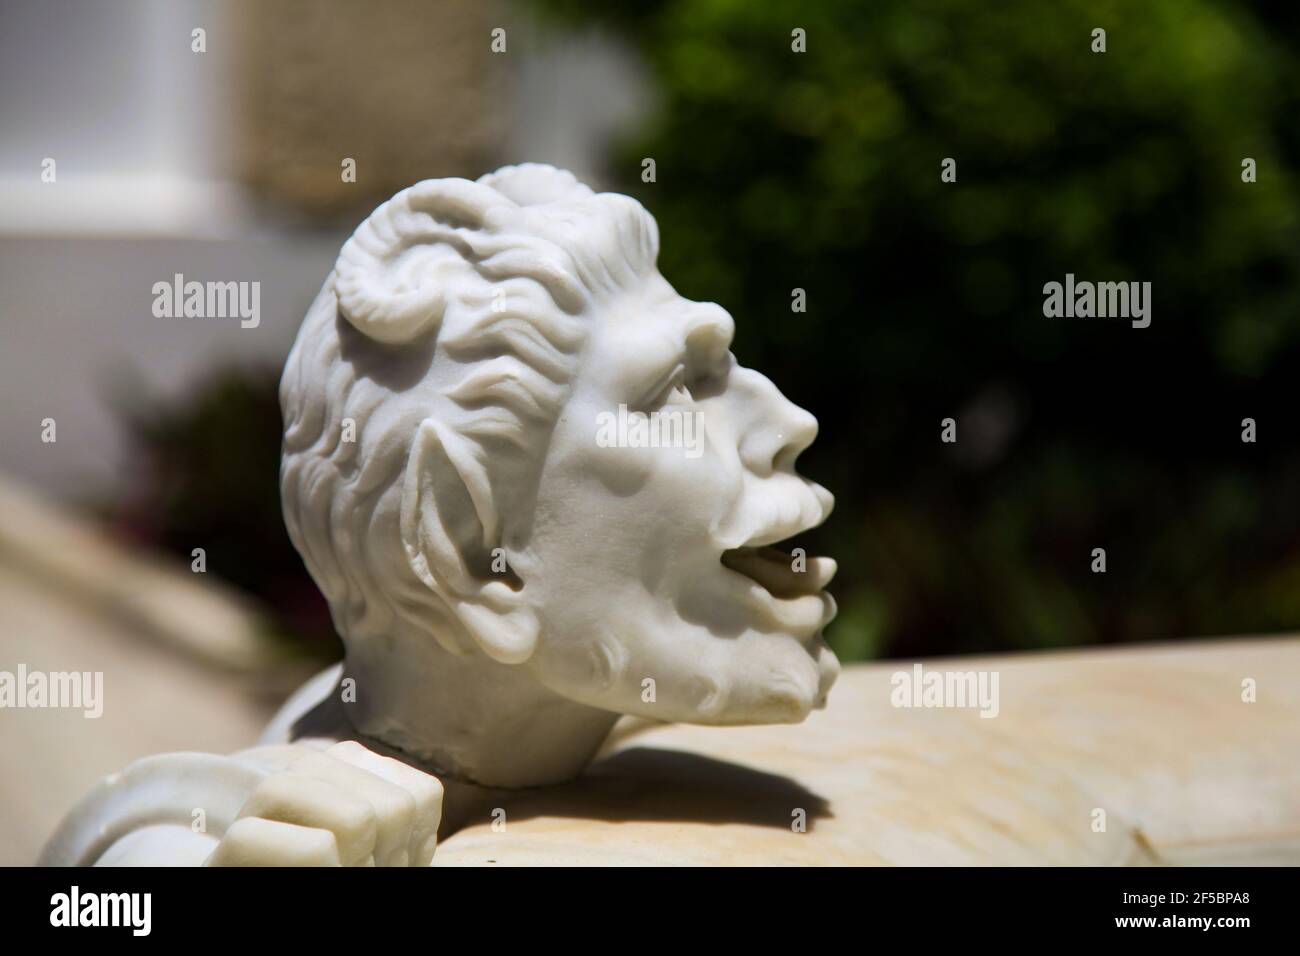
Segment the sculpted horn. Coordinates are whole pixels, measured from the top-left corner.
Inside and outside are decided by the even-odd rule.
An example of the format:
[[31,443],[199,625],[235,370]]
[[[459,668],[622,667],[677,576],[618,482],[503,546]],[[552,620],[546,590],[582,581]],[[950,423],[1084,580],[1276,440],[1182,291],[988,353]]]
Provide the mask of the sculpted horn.
[[[513,204],[492,188],[463,179],[426,180],[400,192],[376,209],[345,243],[336,261],[334,287],[342,314],[359,332],[386,344],[407,343],[439,328],[445,306],[445,273],[439,274],[438,262],[459,264],[476,259],[471,238],[483,228],[492,209]],[[404,256],[410,249],[426,246],[432,255],[425,257]]]

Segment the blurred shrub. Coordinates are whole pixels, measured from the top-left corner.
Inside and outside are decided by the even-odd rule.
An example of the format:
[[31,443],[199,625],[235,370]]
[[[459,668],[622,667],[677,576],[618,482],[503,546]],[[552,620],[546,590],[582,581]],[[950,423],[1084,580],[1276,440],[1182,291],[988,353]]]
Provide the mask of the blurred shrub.
[[278,398],[279,369],[216,368],[179,403],[144,394],[137,385],[123,385],[115,396],[137,451],[129,496],[111,505],[110,517],[119,535],[171,554],[188,566],[194,547],[205,548],[207,572],[221,577],[262,601],[276,632],[273,636],[309,656],[331,661],[342,657],[341,645],[333,630],[327,606],[288,537],[281,514],[278,481],[282,424]]
[[[804,471],[837,492],[837,514],[810,545],[839,558],[841,615],[828,636],[846,658],[1018,649],[1294,628],[1300,625],[1300,430],[1291,419],[1292,383],[1300,377],[1300,199],[1293,171],[1300,153],[1300,5],[1147,0],[1142,3],[920,2],[683,0],[669,3],[544,0],[546,10],[584,24],[603,19],[637,47],[658,76],[663,108],[610,161],[622,181],[660,220],[663,270],[685,295],[722,302],[738,319],[737,353],[819,417],[823,434],[803,458]],[[280,629],[326,657],[338,653],[326,608],[286,537],[278,503],[279,414],[275,372],[218,371],[184,403],[136,402],[126,413],[141,452],[138,493],[115,509],[120,527],[187,560],[197,541],[208,549],[208,567],[266,601]],[[1153,325],[1043,318],[1041,287],[1070,271],[1082,279],[1152,281]],[[957,418],[959,443],[940,444],[940,419]],[[1092,548],[1107,548],[1108,573],[1089,573]],[[939,182],[940,160],[957,158],[958,183]],[[1243,156],[1259,161],[1259,182],[1240,183]],[[1259,443],[1242,444],[1240,421],[1257,419]],[[640,183],[641,157],[656,159],[657,183]],[[1108,53],[1089,52],[1095,26],[1108,30]],[[807,290],[808,312],[790,313],[792,288]],[[808,53],[791,53],[792,28],[807,30]]]
[[[538,5],[570,23],[606,22],[639,50],[661,84],[662,107],[609,163],[617,180],[659,218],[664,273],[685,295],[722,302],[738,319],[737,352],[820,418],[823,433],[802,468],[837,493],[837,513],[816,542],[840,559],[841,617],[828,636],[846,657],[986,651],[1293,628],[1300,626],[1299,430],[1291,419],[1291,387],[1300,372],[1300,198],[1294,173],[1300,150],[1300,5],[1172,0],[1069,2],[692,0],[664,3],[545,0]],[[1041,287],[1070,271],[1081,279],[1152,281],[1153,326],[1140,331],[1121,321],[1044,319]],[[939,422],[958,419],[959,444],[941,445]],[[1259,443],[1240,442],[1241,418],[1258,419]],[[1089,573],[1092,548],[1107,548],[1108,573]],[[940,183],[942,158],[957,158],[958,183]],[[807,289],[808,313],[790,313],[792,288]],[[1240,182],[1244,156],[1259,161],[1258,183]],[[640,182],[641,158],[656,159],[657,183]],[[1106,54],[1089,51],[1094,27],[1108,30]],[[791,52],[792,28],[807,30],[807,54]]]

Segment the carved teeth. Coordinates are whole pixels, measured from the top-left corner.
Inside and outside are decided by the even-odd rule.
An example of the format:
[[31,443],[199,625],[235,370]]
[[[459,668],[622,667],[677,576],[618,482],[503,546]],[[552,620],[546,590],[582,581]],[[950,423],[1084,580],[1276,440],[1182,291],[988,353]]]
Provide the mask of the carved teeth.
[[721,559],[724,566],[753,580],[774,596],[780,598],[794,598],[816,593],[827,586],[837,570],[837,563],[831,558],[812,556],[797,564],[792,555],[776,547],[744,547],[725,551]]

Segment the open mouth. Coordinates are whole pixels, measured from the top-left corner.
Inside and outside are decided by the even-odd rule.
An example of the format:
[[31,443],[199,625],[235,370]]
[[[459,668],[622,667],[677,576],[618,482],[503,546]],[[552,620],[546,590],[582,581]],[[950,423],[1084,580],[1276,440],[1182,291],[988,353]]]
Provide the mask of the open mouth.
[[779,546],[747,547],[724,550],[720,562],[729,569],[750,579],[777,598],[790,599],[817,594],[829,584],[837,569],[835,560],[828,557],[796,555]]

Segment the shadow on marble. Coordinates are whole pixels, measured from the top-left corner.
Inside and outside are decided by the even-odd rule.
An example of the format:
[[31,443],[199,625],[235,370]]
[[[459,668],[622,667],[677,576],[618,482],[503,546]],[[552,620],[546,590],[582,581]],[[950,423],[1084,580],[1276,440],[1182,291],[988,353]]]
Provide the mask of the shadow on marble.
[[790,830],[792,807],[805,810],[807,831],[814,831],[817,821],[834,817],[829,801],[790,778],[719,759],[678,750],[634,745],[595,762],[580,779],[557,786],[516,790],[480,789],[470,792],[449,781],[444,807],[444,824],[439,838],[445,839],[468,826],[492,820],[494,808],[504,808],[510,823],[541,817],[622,823],[634,822],[730,824]]

